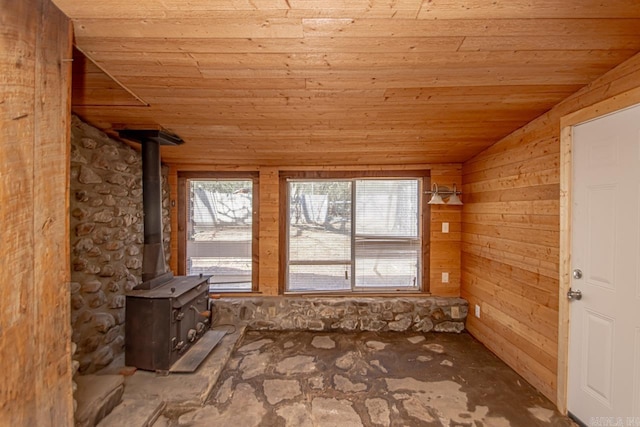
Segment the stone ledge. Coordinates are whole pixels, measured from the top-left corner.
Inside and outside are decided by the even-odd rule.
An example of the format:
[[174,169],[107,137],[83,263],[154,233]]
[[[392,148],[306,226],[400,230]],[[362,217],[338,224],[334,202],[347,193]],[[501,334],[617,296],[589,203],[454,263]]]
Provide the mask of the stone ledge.
[[75,421],[76,427],[90,427],[94,426],[110,413],[121,401],[124,390],[124,378],[120,375],[88,375],[76,377],[78,388],[76,395],[78,406],[75,415]]
[[147,427],[152,426],[165,408],[166,405],[164,401],[141,399],[126,399],[119,405],[106,417],[96,427],[121,427],[125,426],[136,427]]
[[[218,344],[194,373],[185,374],[173,373],[165,376],[150,372],[139,370],[133,375],[125,378],[124,400],[141,400],[165,402],[167,410],[174,410],[186,407],[198,407],[203,405],[217,382],[219,376],[230,357],[237,344],[244,335],[246,326],[238,322]],[[142,427],[144,424],[131,424],[127,427]]]
[[234,324],[240,321],[248,323],[248,328],[253,330],[342,331],[376,331],[459,332],[463,331],[468,311],[468,302],[461,298],[447,297],[296,297],[280,296],[282,297],[258,297],[240,298],[226,297],[214,301],[214,324]]

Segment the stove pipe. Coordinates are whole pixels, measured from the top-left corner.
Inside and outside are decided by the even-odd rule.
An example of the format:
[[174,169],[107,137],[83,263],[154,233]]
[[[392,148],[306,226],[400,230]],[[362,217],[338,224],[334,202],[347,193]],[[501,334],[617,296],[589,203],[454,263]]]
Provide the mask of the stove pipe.
[[146,282],[164,274],[166,270],[163,240],[161,171],[160,152],[159,144],[155,141],[145,139],[142,144],[143,201],[144,211],[144,237],[142,281]]
[[165,255],[163,241],[161,168],[160,153],[160,145],[177,145],[183,142],[180,138],[161,130],[130,130],[126,129],[119,131],[120,137],[141,143],[143,194],[144,226],[144,245],[143,249],[142,284],[137,286],[136,289],[151,289],[173,278],[173,274],[166,271]]

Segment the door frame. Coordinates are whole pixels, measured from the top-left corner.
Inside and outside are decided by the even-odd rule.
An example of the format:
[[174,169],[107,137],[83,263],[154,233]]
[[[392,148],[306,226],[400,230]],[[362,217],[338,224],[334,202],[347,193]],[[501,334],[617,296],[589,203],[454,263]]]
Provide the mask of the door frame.
[[640,87],[638,87],[561,117],[560,122],[560,247],[559,274],[559,319],[558,342],[557,395],[556,405],[562,414],[567,414],[568,383],[570,305],[566,295],[571,285],[571,235],[572,213],[571,207],[572,193],[573,161],[573,127],[577,125],[624,109],[640,103]]

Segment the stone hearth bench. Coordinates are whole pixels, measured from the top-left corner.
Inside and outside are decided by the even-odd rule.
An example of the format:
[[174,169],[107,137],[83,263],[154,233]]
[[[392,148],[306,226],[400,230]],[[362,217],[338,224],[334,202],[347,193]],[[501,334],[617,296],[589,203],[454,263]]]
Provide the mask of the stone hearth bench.
[[463,331],[468,311],[468,302],[462,298],[448,297],[318,297],[302,297],[282,296],[280,297],[227,297],[214,300],[214,324],[234,324],[239,321],[246,322],[251,330],[345,331],[376,331],[459,332]]

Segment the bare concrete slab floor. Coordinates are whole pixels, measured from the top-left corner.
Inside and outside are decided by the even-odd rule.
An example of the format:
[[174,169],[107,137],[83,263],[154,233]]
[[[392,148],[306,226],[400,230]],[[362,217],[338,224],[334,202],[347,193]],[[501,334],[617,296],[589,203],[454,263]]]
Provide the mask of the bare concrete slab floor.
[[225,367],[205,406],[201,408],[166,411],[155,426],[319,427],[402,426],[462,426],[487,427],[572,426],[572,422],[558,413],[554,405],[468,334],[363,333],[262,332],[248,331]]

